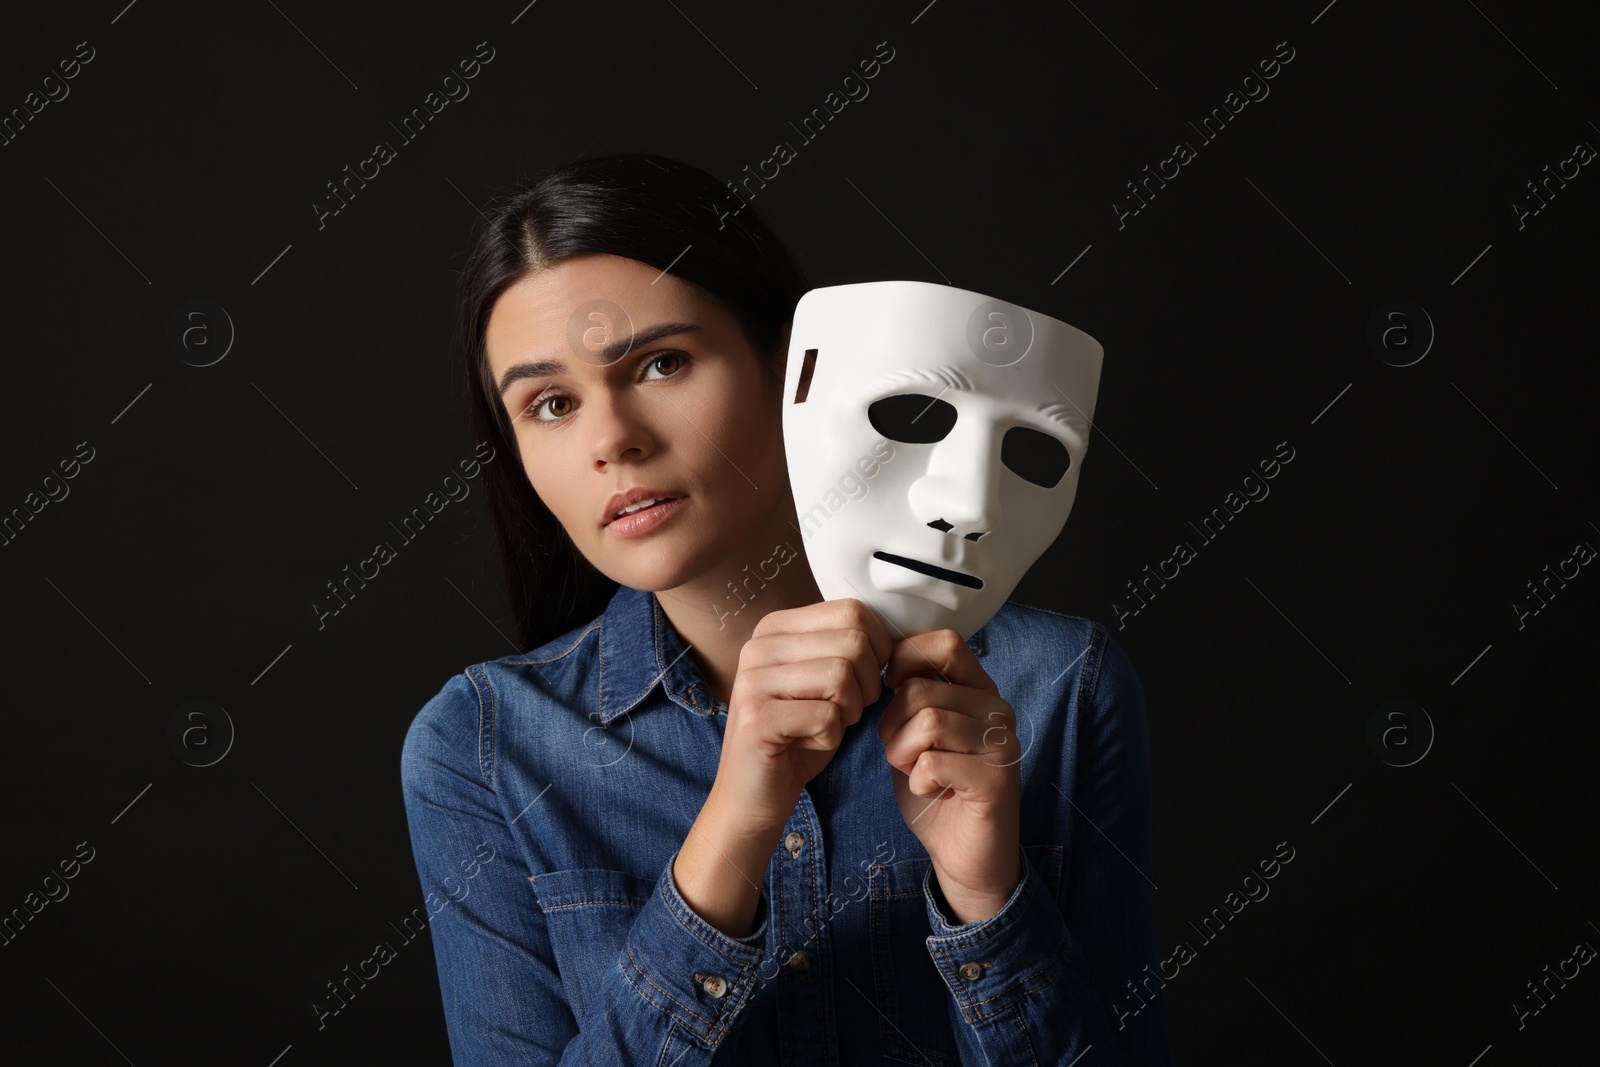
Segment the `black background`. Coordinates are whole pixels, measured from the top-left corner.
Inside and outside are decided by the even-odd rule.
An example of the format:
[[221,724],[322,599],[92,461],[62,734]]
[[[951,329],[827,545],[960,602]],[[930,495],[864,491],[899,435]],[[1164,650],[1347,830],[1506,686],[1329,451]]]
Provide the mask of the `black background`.
[[[1589,565],[1518,625],[1527,582],[1600,538],[1594,495],[1597,163],[1518,224],[1525,183],[1599,139],[1594,24],[1553,3],[1060,4],[738,4],[724,0],[454,5],[109,2],[7,17],[0,49],[0,111],[8,115],[86,40],[95,56],[0,152],[7,313],[0,513],[11,514],[85,441],[95,457],[0,550],[9,687],[0,914],[11,914],[84,841],[95,850],[69,887],[0,949],[7,1061],[85,1064],[449,1062],[437,977],[426,938],[414,941],[320,1031],[311,1004],[421,902],[400,799],[398,749],[412,715],[457,670],[514,651],[477,482],[323,629],[310,605],[472,452],[448,330],[457,269],[491,188],[592,152],[659,151],[734,180],[787,140],[798,154],[753,200],[817,285],[911,277],[990,293],[1079,325],[1106,347],[1093,443],[1068,528],[1014,598],[1106,621],[1140,669],[1152,718],[1158,942],[1198,951],[1165,990],[1179,1063],[1564,1063],[1591,1044],[1600,980],[1589,965],[1521,1028],[1512,1004],[1581,942],[1600,946],[1592,678],[1600,581]],[[223,707],[237,735],[219,763],[187,766],[166,734],[176,709],[195,698]],[[237,334],[222,361],[196,368],[168,340],[169,322],[188,300],[223,307]],[[495,57],[412,143],[390,130],[484,40]],[[1192,931],[1282,841],[1296,857],[1210,944]],[[895,56],[812,143],[792,128],[885,40]],[[1209,145],[1189,130],[1282,43],[1295,55]],[[1295,456],[1210,544],[1191,530],[1283,442]],[[1198,156],[1120,228],[1113,203],[1182,138]],[[1183,539],[1199,554],[1119,629],[1113,602]],[[319,230],[314,204],[382,140],[398,157]],[[1422,306],[1437,336],[1419,362],[1423,323],[1404,319],[1386,359],[1366,341],[1369,316],[1395,299]],[[1374,710],[1396,698],[1426,709],[1390,737],[1390,766],[1367,738]]]

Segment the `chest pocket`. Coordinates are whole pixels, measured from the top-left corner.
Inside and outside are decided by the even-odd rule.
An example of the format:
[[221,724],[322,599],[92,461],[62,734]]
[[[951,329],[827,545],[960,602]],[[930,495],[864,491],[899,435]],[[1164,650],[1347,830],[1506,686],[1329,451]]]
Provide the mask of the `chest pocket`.
[[[949,991],[933,962],[924,939],[931,935],[922,886],[932,860],[916,858],[870,867],[870,916],[872,965],[882,1056],[922,1067],[961,1067],[952,1032],[955,1017]],[[1059,890],[1063,847],[1051,844],[1023,845],[1023,851],[1043,878],[1053,898]]]
[[655,891],[656,879],[610,869],[574,869],[536,874],[532,886],[546,920],[547,930],[569,1004],[575,1016],[581,1019],[610,967],[614,965],[639,914]]

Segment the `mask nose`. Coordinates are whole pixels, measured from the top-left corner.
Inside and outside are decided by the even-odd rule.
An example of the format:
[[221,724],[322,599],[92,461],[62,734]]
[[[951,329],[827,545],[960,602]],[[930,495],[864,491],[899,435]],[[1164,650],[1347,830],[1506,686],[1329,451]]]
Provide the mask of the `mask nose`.
[[912,484],[908,498],[913,514],[930,527],[975,542],[996,528],[1001,515],[997,443],[987,426],[978,426],[969,434],[954,433],[933,447],[926,473]]
[[[942,518],[927,522],[927,525],[942,532],[949,532],[956,527],[951,523]],[[988,530],[973,530],[962,535],[966,540],[975,541],[982,537]]]

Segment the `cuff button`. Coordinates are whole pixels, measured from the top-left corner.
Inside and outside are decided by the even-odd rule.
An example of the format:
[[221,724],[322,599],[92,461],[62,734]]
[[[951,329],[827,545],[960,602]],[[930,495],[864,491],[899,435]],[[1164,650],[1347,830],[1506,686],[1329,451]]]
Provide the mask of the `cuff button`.
[[958,972],[962,978],[971,981],[975,980],[982,976],[983,970],[982,965],[976,962],[967,962],[959,966]]
[[728,984],[725,978],[719,975],[700,975],[702,989],[713,998],[721,998],[728,992]]

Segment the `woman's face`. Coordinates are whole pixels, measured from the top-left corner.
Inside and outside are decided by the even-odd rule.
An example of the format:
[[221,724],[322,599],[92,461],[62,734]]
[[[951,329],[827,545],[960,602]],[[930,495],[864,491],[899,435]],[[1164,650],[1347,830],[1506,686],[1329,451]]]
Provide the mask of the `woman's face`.
[[[675,588],[710,572],[766,556],[773,546],[752,542],[769,536],[790,497],[781,428],[781,379],[762,365],[736,319],[717,301],[686,281],[634,260],[600,253],[574,258],[525,278],[505,291],[495,304],[486,327],[487,362],[511,423],[527,478],[582,554],[602,573],[626,586],[651,592]],[[645,509],[659,520],[650,528],[625,537],[626,522],[613,526],[613,495],[642,487],[678,498],[663,507]]]

